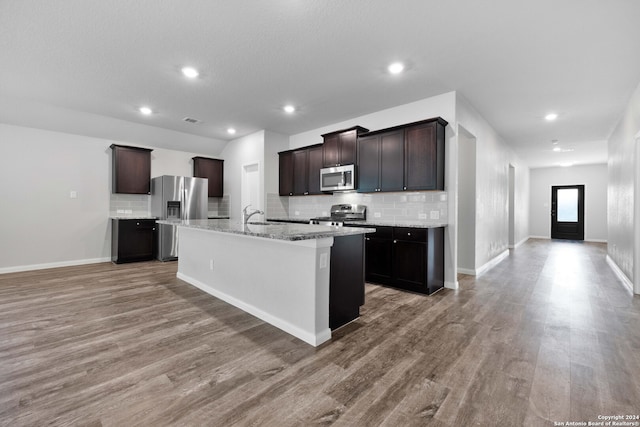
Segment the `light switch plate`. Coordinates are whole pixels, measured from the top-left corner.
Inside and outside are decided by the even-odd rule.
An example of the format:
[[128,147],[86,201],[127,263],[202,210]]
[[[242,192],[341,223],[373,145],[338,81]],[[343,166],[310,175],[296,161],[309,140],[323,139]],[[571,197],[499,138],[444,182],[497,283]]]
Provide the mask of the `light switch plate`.
[[327,268],[327,264],[328,258],[327,253],[324,253],[320,254],[320,268],[322,269]]
[[427,214],[425,213],[420,213],[419,215],[419,219],[426,220],[427,218]]
[[300,214],[300,212],[299,211],[295,211],[294,215],[295,214],[297,216],[301,215]]
[[379,218],[381,217],[381,213],[379,212],[375,212],[374,215],[375,218]]
[[76,199],[77,197],[77,191],[72,190],[71,192],[70,190],[70,198],[72,199]]
[[430,219],[436,220],[439,219],[439,211],[430,211]]

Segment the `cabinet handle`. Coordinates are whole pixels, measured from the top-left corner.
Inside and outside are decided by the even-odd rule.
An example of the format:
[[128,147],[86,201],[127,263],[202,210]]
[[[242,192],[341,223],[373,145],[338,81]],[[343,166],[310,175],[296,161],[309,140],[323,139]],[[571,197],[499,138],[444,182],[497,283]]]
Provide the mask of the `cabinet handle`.
[[369,238],[365,238],[366,241],[369,241],[371,239]]
[[308,192],[304,192],[304,195],[308,195],[309,193]]
[[294,195],[292,194],[294,193],[289,193],[290,196]]
[[156,230],[155,226],[153,229],[152,227],[152,231],[155,231]]
[[394,244],[397,243],[397,240],[394,240],[393,242]]
[[408,231],[407,236],[411,236],[411,233],[409,232]]
[[404,185],[403,190],[407,190],[407,187],[405,186]]
[[136,225],[139,226],[140,224],[141,223],[137,222]]

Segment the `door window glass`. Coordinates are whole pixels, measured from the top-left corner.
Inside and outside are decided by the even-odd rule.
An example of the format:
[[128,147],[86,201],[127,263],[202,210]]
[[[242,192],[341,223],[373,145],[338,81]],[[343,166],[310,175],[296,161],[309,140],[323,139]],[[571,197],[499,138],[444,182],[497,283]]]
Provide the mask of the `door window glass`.
[[578,222],[578,188],[571,188],[569,189],[557,189],[557,221],[562,222]]

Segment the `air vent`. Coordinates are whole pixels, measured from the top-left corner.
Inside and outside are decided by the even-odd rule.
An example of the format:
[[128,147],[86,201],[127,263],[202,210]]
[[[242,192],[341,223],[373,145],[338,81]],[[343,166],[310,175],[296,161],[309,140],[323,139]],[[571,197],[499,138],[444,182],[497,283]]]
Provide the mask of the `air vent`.
[[200,120],[194,118],[188,117],[186,117],[182,120],[188,123],[194,124],[199,123],[200,123]]

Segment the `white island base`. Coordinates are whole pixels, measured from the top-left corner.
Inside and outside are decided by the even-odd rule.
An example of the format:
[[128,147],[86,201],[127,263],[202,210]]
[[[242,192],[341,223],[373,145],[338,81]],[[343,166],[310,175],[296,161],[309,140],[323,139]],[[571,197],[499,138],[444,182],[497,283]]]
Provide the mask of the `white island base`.
[[316,347],[331,338],[329,322],[330,252],[334,237],[300,240],[280,240],[185,227],[179,227],[179,256],[177,277],[220,299],[249,313]]

